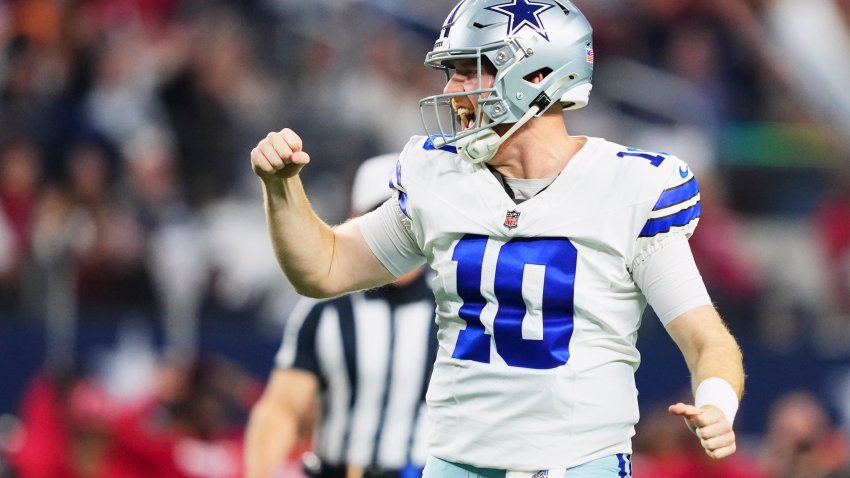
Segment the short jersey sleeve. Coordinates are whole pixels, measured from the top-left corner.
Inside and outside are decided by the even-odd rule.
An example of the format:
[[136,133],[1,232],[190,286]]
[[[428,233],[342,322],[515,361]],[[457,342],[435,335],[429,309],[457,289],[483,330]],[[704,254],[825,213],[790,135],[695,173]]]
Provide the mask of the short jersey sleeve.
[[697,181],[687,164],[673,156],[672,171],[653,197],[654,202],[636,239],[636,253],[631,265],[634,280],[643,292],[648,302],[665,325],[683,313],[694,308],[711,302],[690,250],[687,239],[693,234],[699,221],[701,211],[699,187]]
[[375,210],[358,219],[361,232],[372,252],[393,275],[398,277],[424,264],[425,258],[414,237],[410,228],[410,222],[403,212],[400,193],[392,197]]
[[404,161],[411,150],[416,150],[415,145],[418,140],[415,136],[405,147],[401,154],[388,184],[394,192],[393,196],[377,209],[363,216],[359,220],[360,230],[369,247],[375,255],[394,276],[398,277],[424,264],[425,257],[415,237],[408,207],[408,192],[402,172]]
[[673,170],[661,188],[654,194],[655,202],[648,214],[645,221],[636,238],[635,249],[635,254],[631,263],[632,269],[674,237],[681,236],[688,238],[693,234],[699,221],[701,209],[699,187],[696,179],[687,164],[674,157]]

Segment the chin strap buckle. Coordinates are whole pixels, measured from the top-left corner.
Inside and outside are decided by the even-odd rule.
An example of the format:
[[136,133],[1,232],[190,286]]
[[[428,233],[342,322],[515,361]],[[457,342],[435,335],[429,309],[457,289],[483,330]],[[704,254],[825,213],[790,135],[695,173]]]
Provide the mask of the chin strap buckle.
[[538,111],[545,111],[552,102],[550,97],[545,92],[541,92],[530,104],[533,108],[535,105],[538,109]]

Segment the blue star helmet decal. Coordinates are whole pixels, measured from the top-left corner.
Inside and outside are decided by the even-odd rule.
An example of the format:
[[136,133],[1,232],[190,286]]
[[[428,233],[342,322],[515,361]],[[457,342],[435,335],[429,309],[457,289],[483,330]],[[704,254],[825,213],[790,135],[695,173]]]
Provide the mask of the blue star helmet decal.
[[485,8],[494,12],[505,15],[509,18],[507,35],[511,36],[515,34],[524,27],[529,27],[549,42],[548,36],[540,17],[542,13],[554,7],[554,5],[528,0],[513,0],[509,2]]

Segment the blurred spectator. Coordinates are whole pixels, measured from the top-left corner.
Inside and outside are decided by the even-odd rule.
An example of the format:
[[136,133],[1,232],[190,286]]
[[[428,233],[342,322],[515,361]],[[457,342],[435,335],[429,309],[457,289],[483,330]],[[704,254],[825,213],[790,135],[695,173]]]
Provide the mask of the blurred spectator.
[[262,386],[238,367],[224,359],[208,357],[198,362],[166,361],[161,368],[157,385],[148,397],[121,410],[103,387],[92,379],[72,375],[43,373],[36,377],[21,402],[22,425],[17,432],[17,451],[12,454],[10,462],[17,478],[237,478],[241,476],[241,428],[250,407],[259,395]]
[[833,426],[828,412],[822,402],[810,392],[794,391],[786,394],[773,404],[768,417],[760,459],[762,464],[774,478],[833,478],[850,476],[850,445],[846,436]]
[[115,421],[115,441],[102,478],[240,478],[242,468],[241,456],[242,450],[241,428],[248,410],[260,393],[260,385],[237,366],[221,358],[207,357],[196,362],[169,361],[163,365],[158,387],[148,399],[122,413]]
[[6,135],[13,134],[28,135],[38,131],[38,127],[46,108],[47,98],[43,76],[46,59],[44,54],[38,50],[31,38],[23,36],[17,36],[5,45],[5,73],[5,78],[0,89],[0,127]]
[[236,115],[234,105],[248,100],[254,115],[260,115],[271,105],[259,100],[256,104],[245,98],[261,88],[252,88],[257,66],[251,61],[250,35],[245,22],[226,1],[191,10],[184,27],[189,38],[188,54],[175,73],[160,86],[160,95],[177,140],[177,149],[180,158],[179,171],[188,199],[193,206],[201,206],[225,194],[232,188],[242,169],[236,169],[236,159],[247,153],[239,148],[239,119]]
[[69,152],[67,185],[53,185],[43,190],[37,207],[33,237],[33,248],[35,260],[35,279],[29,282],[24,294],[29,308],[45,318],[48,338],[47,351],[49,363],[69,365],[74,357],[76,323],[78,319],[107,318],[110,322],[125,315],[142,313],[149,318],[153,301],[149,277],[144,262],[144,240],[140,227],[111,185],[111,168],[106,152],[97,143],[80,143]]
[[843,318],[840,322],[845,328],[850,321],[850,165],[845,162],[838,165],[834,175],[834,186],[813,213],[813,237],[817,238],[823,259],[823,265],[828,278],[826,282],[828,290],[826,291],[830,307],[830,312]]
[[368,132],[374,134],[379,140],[379,148],[383,151],[394,150],[423,128],[418,108],[419,99],[441,89],[440,81],[444,79],[440,73],[423,69],[422,60],[431,45],[382,17],[369,17],[360,12],[355,12],[363,17],[364,29],[380,31],[382,35],[364,37],[363,60],[353,72],[347,72],[341,79],[341,95],[334,103],[345,122],[362,124]]
[[110,38],[99,51],[92,73],[92,82],[83,101],[85,116],[93,129],[103,135],[111,144],[123,145],[138,132],[154,128],[165,122],[165,112],[156,92],[161,73],[159,43],[158,39],[146,36],[145,31],[131,23],[116,31],[108,32]]
[[[844,61],[850,49],[850,26],[842,15],[840,4],[845,0],[826,0],[815,2],[807,2],[796,0],[770,0],[765,2],[764,22],[771,34],[774,42],[784,55],[793,59],[794,68],[789,69],[793,74],[795,90],[818,115],[844,134],[845,138],[850,136],[850,94],[846,87],[850,79],[850,63]],[[813,51],[818,51],[817,55],[808,54]]]
[[77,145],[69,152],[68,165],[68,199],[72,205],[71,215],[79,214],[87,224],[85,234],[89,234],[89,241],[76,255],[76,272],[77,292],[80,308],[91,311],[118,310],[144,311],[149,313],[152,300],[150,279],[144,263],[144,237],[139,224],[111,186],[114,173],[106,150],[95,143],[84,142]]
[[177,176],[177,159],[169,137],[160,130],[140,130],[126,143],[124,149],[130,196],[130,207],[141,228],[145,245],[145,265],[150,274],[164,328],[166,346],[185,353],[192,353],[198,340],[200,310],[207,290],[209,271],[206,239],[200,222],[195,212],[187,204]]
[[40,183],[40,162],[36,146],[23,137],[13,137],[0,144],[0,307],[8,309],[18,307],[19,286],[30,265],[34,218]]
[[97,383],[74,375],[42,373],[35,377],[21,401],[21,411],[22,425],[19,431],[19,448],[12,456],[11,465],[17,478],[98,478],[102,476],[111,438],[112,426],[111,420],[113,411],[107,395]]
[[670,71],[674,74],[694,85],[699,93],[702,119],[693,118],[707,127],[716,127],[715,123],[719,117],[728,117],[728,110],[733,103],[729,99],[728,83],[723,81],[724,70],[722,60],[728,58],[722,50],[719,34],[716,30],[700,22],[678,24],[672,29],[665,57]]
[[[717,114],[726,119],[762,119],[767,115],[777,112],[772,104],[778,99],[782,99],[782,88],[788,88],[793,83],[789,74],[790,70],[777,55],[756,9],[762,2],[743,2],[735,0],[699,0],[687,2],[678,2],[674,0],[653,0],[649,1],[631,0],[641,19],[635,28],[631,50],[628,55],[648,64],[676,74],[698,86],[708,100],[705,112]],[[796,108],[798,112],[806,110],[804,106]]]

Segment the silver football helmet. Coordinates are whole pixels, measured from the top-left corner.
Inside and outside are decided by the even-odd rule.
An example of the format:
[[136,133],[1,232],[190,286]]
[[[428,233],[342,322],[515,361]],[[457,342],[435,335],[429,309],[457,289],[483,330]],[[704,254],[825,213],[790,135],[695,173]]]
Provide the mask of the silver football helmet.
[[[462,0],[450,13],[432,50],[426,55],[425,64],[430,67],[444,70],[449,78],[456,61],[464,59],[477,61],[478,86],[476,90],[434,95],[420,100],[420,110],[426,131],[436,148],[453,144],[464,159],[474,163],[490,160],[502,142],[527,121],[541,114],[557,102],[562,109],[577,109],[586,105],[590,95],[593,64],[592,29],[583,14],[569,0]],[[474,122],[458,126],[456,115],[451,113],[452,120],[446,121],[446,111],[453,113],[452,99],[461,96],[477,97]],[[492,87],[483,87],[481,73],[485,67],[496,69]],[[513,123],[512,127],[501,137],[491,128],[496,125]],[[541,82],[533,83],[529,78],[538,73],[545,75]]]

